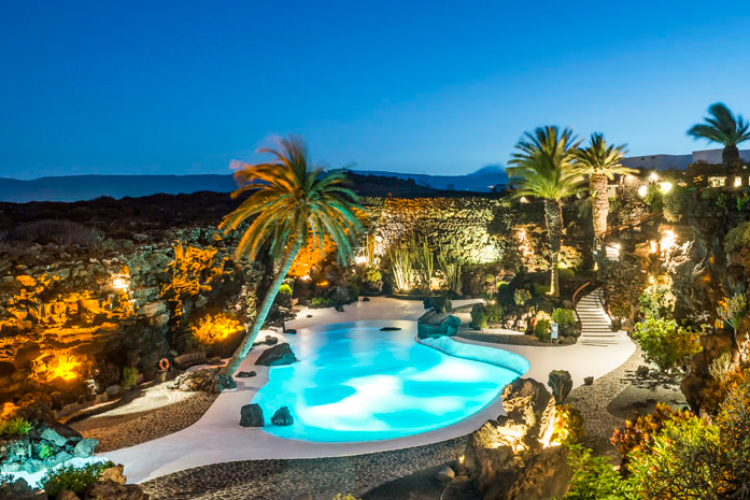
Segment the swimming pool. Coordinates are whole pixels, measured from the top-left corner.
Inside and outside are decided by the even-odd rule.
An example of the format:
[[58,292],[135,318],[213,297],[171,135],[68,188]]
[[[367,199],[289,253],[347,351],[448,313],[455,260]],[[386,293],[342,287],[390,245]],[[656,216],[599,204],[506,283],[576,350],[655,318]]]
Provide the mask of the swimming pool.
[[[505,385],[522,375],[517,367],[528,367],[528,362],[516,354],[481,346],[471,346],[476,350],[494,350],[493,362],[504,366],[474,360],[455,357],[415,342],[416,323],[407,321],[366,321],[303,329],[296,335],[288,335],[289,342],[300,361],[288,366],[270,368],[268,383],[259,390],[253,401],[261,406],[267,422],[264,431],[282,438],[319,442],[354,442],[391,439],[429,431],[454,424],[479,411],[495,399]],[[286,427],[271,426],[269,422],[272,415],[280,406],[288,406],[294,418],[294,425]],[[399,327],[399,331],[381,331],[381,327]]]

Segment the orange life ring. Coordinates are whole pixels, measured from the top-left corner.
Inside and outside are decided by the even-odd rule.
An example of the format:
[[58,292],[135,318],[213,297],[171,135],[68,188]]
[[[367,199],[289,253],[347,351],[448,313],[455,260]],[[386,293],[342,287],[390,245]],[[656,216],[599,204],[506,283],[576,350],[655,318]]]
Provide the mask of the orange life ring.
[[170,365],[169,360],[166,358],[162,358],[159,362],[159,368],[164,371],[168,370]]

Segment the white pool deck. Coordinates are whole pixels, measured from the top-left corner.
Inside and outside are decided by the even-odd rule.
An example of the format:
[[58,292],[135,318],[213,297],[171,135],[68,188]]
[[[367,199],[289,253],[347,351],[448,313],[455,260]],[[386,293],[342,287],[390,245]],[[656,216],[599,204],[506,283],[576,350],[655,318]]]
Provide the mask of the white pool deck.
[[[268,368],[253,365],[265,347],[253,349],[241,366],[241,370],[255,370],[258,375],[252,378],[237,379],[238,387],[236,391],[222,393],[200,420],[188,428],[155,440],[131,447],[106,453],[106,458],[125,465],[125,472],[130,482],[142,482],[175,472],[214,463],[261,459],[281,459],[335,457],[386,451],[436,443],[465,435],[477,430],[487,419],[493,419],[502,413],[502,401],[498,398],[479,412],[454,425],[420,434],[390,440],[355,443],[323,443],[281,439],[259,429],[243,428],[238,425],[240,407],[251,401],[257,391],[268,380]],[[571,372],[575,386],[581,385],[585,376],[600,377],[624,363],[634,352],[635,346],[625,334],[616,336],[616,341],[606,347],[577,344],[563,347],[548,347],[503,345],[502,348],[526,357],[531,363],[531,370],[524,375],[546,383],[550,371],[558,368]],[[424,313],[423,302],[374,297],[370,302],[358,302],[345,307],[343,314],[332,309],[318,310],[302,310],[297,319],[288,323],[286,327],[299,329],[330,324],[366,320],[416,320]],[[258,338],[263,339],[266,334],[280,336],[275,332],[264,330]],[[466,342],[498,348],[499,345],[461,340]],[[457,306],[477,301],[453,301]]]

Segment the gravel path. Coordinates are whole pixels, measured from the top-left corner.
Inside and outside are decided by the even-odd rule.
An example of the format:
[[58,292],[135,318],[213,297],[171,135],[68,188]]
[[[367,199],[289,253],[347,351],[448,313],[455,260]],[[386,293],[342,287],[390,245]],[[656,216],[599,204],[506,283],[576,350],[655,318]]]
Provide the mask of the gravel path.
[[287,500],[303,493],[310,493],[314,500],[328,500],[338,493],[351,494],[359,498],[371,489],[422,470],[450,462],[465,451],[467,438],[463,437],[441,443],[381,453],[334,458],[286,460],[265,460],[219,463],[174,473],[141,484],[152,500]]
[[148,390],[143,397],[104,413],[70,424],[85,437],[99,439],[100,443],[96,453],[105,452],[136,445],[159,438],[186,428],[197,422],[215,400],[217,396],[201,392],[182,392],[168,389],[158,386]]

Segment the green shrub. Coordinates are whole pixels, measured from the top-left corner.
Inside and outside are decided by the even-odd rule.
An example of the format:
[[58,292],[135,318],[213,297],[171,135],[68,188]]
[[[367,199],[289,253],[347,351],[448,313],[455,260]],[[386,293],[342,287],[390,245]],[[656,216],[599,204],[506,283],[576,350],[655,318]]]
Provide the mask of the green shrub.
[[471,327],[477,329],[486,328],[488,323],[487,316],[484,305],[480,303],[473,305],[471,311]]
[[293,290],[291,286],[288,284],[284,283],[279,287],[278,294],[284,296],[290,296],[293,294]]
[[311,299],[310,308],[325,308],[333,306],[333,302],[330,298],[326,297],[315,297]]
[[113,462],[100,462],[85,465],[81,467],[76,467],[72,465],[58,467],[48,472],[41,482],[43,488],[48,497],[55,498],[61,490],[70,490],[81,496],[89,485],[99,480],[104,470],[113,466]]
[[555,413],[554,429],[551,442],[566,445],[575,445],[582,441],[584,434],[584,421],[581,412],[569,405],[557,405]]
[[545,342],[549,342],[551,337],[551,325],[549,319],[538,319],[534,328],[534,336],[541,341]]
[[635,325],[633,337],[640,345],[643,351],[646,361],[655,363],[663,372],[674,372],[683,366],[689,363],[693,356],[702,350],[700,339],[702,332],[698,332],[686,327],[678,326],[675,320],[669,320],[662,318],[650,317]]
[[547,285],[535,285],[534,288],[534,296],[538,297],[542,297],[548,294],[551,288]]
[[575,278],[575,272],[573,269],[567,268],[559,268],[558,271],[558,275],[560,280],[563,281],[569,281]]
[[517,306],[523,306],[532,298],[531,294],[528,290],[524,289],[517,289],[514,293],[514,301]]
[[556,323],[562,328],[572,325],[577,324],[577,318],[575,312],[572,310],[563,308],[559,308],[554,310],[552,314],[552,320]]
[[122,372],[121,385],[123,389],[127,391],[136,385],[139,373],[135,367],[124,367]]
[[645,317],[670,318],[674,310],[676,299],[670,288],[664,285],[650,285],[639,298],[639,307],[641,312]]
[[14,437],[27,435],[32,428],[31,423],[25,419],[20,417],[16,417],[7,421],[0,421],[0,435]]
[[54,451],[54,449],[49,445],[45,443],[43,443],[40,448],[39,455],[39,459],[44,460],[52,456]]
[[377,292],[381,291],[383,286],[382,279],[382,274],[378,267],[370,265],[366,267],[363,272],[363,280],[366,287]]
[[725,237],[724,244],[725,253],[731,253],[737,250],[750,247],[750,221],[740,224],[728,232]]
[[484,306],[487,319],[487,323],[493,325],[497,325],[503,323],[505,315],[504,309],[502,305],[498,303],[492,303],[492,302]]
[[567,494],[559,500],[635,500],[641,498],[638,494],[638,487],[633,479],[623,479],[617,471],[611,465],[606,457],[597,457],[593,455],[593,450],[579,445],[570,446],[569,462],[573,469],[574,473],[568,485]]

